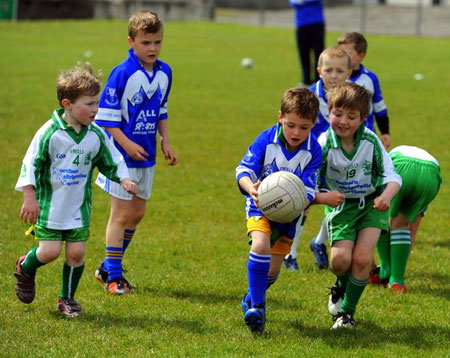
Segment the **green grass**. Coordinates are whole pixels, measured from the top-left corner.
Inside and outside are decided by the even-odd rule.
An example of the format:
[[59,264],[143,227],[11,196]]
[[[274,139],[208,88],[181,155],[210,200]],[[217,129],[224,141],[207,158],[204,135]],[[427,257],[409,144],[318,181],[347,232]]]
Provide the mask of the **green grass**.
[[[357,329],[351,332],[330,332],[331,321],[326,309],[327,289],[333,282],[333,274],[315,268],[307,243],[319,228],[323,208],[313,209],[299,247],[300,273],[283,272],[275,286],[268,291],[268,318],[266,335],[254,338],[243,323],[239,303],[246,286],[247,249],[243,200],[234,180],[234,170],[246,149],[259,132],[275,123],[282,92],[298,83],[300,75],[292,30],[207,23],[167,23],[161,58],[173,66],[174,80],[169,105],[171,142],[180,159],[179,165],[170,169],[159,155],[153,194],[147,213],[124,259],[130,281],[138,286],[137,293],[124,297],[109,297],[92,277],[95,268],[104,256],[104,232],[109,212],[109,199],[95,187],[92,230],[87,249],[86,269],[76,297],[83,305],[85,316],[75,320],[62,319],[54,310],[63,258],[40,269],[37,278],[37,296],[32,305],[21,304],[14,295],[13,262],[36,243],[22,235],[26,227],[18,218],[23,197],[14,188],[22,158],[33,135],[56,106],[55,81],[58,70],[72,67],[88,49],[94,52],[90,62],[105,75],[126,56],[126,23],[121,21],[0,22],[0,39],[3,51],[0,61],[0,151],[2,158],[0,169],[1,234],[0,245],[0,356],[9,357],[288,357],[419,357],[449,357],[450,315],[449,260],[450,246],[449,187],[445,183],[423,222],[407,271],[407,281],[412,293],[400,296],[378,287],[367,287],[356,313]],[[404,144],[416,145],[428,150],[440,160],[444,179],[449,177],[450,163],[448,111],[450,39],[379,36],[368,36],[369,50],[365,64],[378,74],[390,115],[393,146]],[[240,59],[248,56],[255,60],[257,70],[242,70],[239,65]],[[327,43],[332,44],[340,34],[328,33]],[[424,81],[414,81],[414,73],[423,73]]]

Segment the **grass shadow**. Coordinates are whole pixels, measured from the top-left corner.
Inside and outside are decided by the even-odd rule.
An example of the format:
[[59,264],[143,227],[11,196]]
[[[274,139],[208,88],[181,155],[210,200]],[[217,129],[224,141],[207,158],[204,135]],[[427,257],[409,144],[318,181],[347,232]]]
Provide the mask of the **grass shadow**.
[[300,336],[307,336],[313,339],[320,339],[332,348],[348,350],[361,349],[377,349],[388,344],[399,345],[406,345],[410,347],[424,349],[436,349],[436,342],[432,339],[435,337],[448,337],[450,334],[450,329],[432,325],[422,326],[407,326],[400,329],[396,327],[385,329],[370,321],[358,320],[354,329],[349,329],[331,330],[328,328],[321,328],[313,326],[306,326],[298,321],[291,324],[294,329],[297,330]]

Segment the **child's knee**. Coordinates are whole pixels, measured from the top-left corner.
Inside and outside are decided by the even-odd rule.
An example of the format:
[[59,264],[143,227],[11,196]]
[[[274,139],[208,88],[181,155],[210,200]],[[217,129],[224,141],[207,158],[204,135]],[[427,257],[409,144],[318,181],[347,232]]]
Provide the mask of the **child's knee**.
[[351,255],[349,255],[343,252],[339,252],[339,253],[332,255],[330,261],[331,268],[334,272],[338,273],[342,273],[347,272],[350,268],[352,262],[351,259]]
[[85,252],[84,248],[73,248],[69,250],[68,251],[66,255],[66,260],[70,267],[71,266],[79,266],[84,262]]
[[61,252],[61,246],[53,245],[49,245],[51,246],[43,245],[45,246],[40,246],[37,253],[37,257],[40,262],[44,263],[48,263],[57,259],[59,256]]

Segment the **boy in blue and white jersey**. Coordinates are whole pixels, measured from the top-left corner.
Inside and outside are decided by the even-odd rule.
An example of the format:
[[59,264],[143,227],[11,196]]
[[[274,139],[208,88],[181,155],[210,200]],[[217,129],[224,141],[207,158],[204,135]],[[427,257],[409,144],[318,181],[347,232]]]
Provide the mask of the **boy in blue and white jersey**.
[[375,133],[374,118],[380,132],[380,138],[385,148],[389,148],[391,144],[391,140],[389,132],[389,122],[388,111],[382,93],[378,78],[374,73],[366,68],[362,63],[366,55],[368,43],[362,34],[355,32],[350,33],[346,33],[337,40],[337,44],[343,48],[348,53],[351,58],[352,68],[352,73],[349,80],[362,86],[371,93],[372,97],[370,109],[365,125]]
[[66,259],[63,267],[61,291],[57,303],[57,309],[66,316],[71,317],[79,316],[82,312],[79,303],[73,299],[84,268],[85,248],[89,235],[92,187],[92,174],[95,167],[106,176],[123,186],[124,190],[133,193],[137,192],[137,185],[130,180],[127,168],[122,156],[100,127],[93,123],[98,106],[98,102],[101,85],[99,78],[87,63],[61,73],[57,81],[57,95],[61,108],[54,111],[50,120],[43,125],[35,135],[24,158],[20,176],[16,185],[16,190],[23,191],[24,200],[20,215],[24,222],[34,224],[34,232],[39,245],[17,260],[15,275],[17,282],[15,290],[20,301],[29,304],[35,299],[35,275],[38,268],[55,260],[61,254],[62,242],[66,241]]
[[128,24],[128,43],[130,48],[127,59],[113,69],[108,79],[100,101],[99,111],[96,117],[96,123],[105,128],[114,139],[115,144],[124,157],[133,180],[137,183],[139,190],[136,195],[131,195],[100,174],[95,183],[111,196],[111,213],[106,231],[106,258],[96,270],[95,278],[102,283],[109,293],[119,295],[130,292],[132,286],[123,278],[122,258],[135,232],[137,226],[145,214],[147,200],[150,199],[155,167],[156,151],[156,131],[160,135],[162,152],[172,167],[179,160],[172,150],[169,141],[167,103],[172,81],[172,74],[170,66],[158,59],[161,50],[163,37],[163,23],[156,13],[148,11],[139,11],[130,17]]
[[363,87],[351,82],[344,82],[334,88],[329,97],[330,129],[318,138],[323,150],[321,175],[325,180],[326,186],[331,190],[336,190],[345,195],[346,199],[342,204],[335,208],[329,206],[325,209],[328,233],[331,244],[330,263],[332,271],[337,277],[336,284],[332,287],[328,307],[329,311],[333,316],[334,323],[332,329],[344,327],[353,327],[354,323],[353,315],[360,298],[367,284],[374,251],[381,232],[388,230],[388,213],[390,202],[401,186],[401,177],[396,173],[391,160],[376,134],[362,124],[369,113],[371,95]]
[[[327,48],[320,54],[317,71],[321,78],[312,86],[308,89],[317,95],[319,102],[319,106],[318,119],[311,132],[318,138],[320,134],[326,131],[329,127],[329,116],[327,104],[327,93],[338,84],[348,79],[351,72],[351,67],[350,58],[346,52],[338,46],[334,45]],[[290,252],[285,258],[284,264],[286,269],[291,270],[298,270],[297,255],[297,248],[309,210],[305,211],[302,222],[298,225],[292,246]],[[328,268],[328,260],[326,252],[326,248],[325,243],[315,244],[313,239],[310,244],[310,248],[315,255],[317,264],[319,268]],[[320,237],[323,230],[316,236]]]
[[291,172],[301,178],[307,190],[308,203],[314,200],[317,174],[321,166],[321,149],[315,138],[310,132],[316,121],[319,104],[315,95],[306,88],[291,88],[284,93],[276,125],[262,132],[250,146],[236,169],[236,177],[240,190],[245,196],[247,223],[247,233],[250,238],[251,247],[247,266],[248,274],[249,288],[241,303],[244,314],[244,320],[252,332],[263,332],[265,322],[265,293],[268,287],[274,283],[278,277],[284,256],[289,252],[297,222],[301,220],[301,216],[290,223],[284,224],[271,221],[264,217],[258,207],[258,195],[257,190],[262,180],[272,173],[282,170]]

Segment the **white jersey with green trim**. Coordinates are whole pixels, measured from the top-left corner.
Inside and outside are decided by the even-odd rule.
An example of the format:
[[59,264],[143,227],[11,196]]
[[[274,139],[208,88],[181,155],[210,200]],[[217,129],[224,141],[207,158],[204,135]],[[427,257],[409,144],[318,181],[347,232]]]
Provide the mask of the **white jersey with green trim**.
[[19,191],[23,191],[23,187],[30,185],[34,186],[40,212],[36,224],[50,229],[65,230],[82,227],[90,225],[90,221],[92,189],[92,172],[95,167],[112,180],[119,182],[129,176],[127,167],[121,154],[99,126],[93,123],[88,126],[82,126],[81,132],[77,132],[62,119],[63,109],[53,111],[52,118],[43,125],[36,133],[23,160],[21,173],[15,187]]
[[405,145],[400,146],[396,147],[389,152],[390,158],[397,157],[397,158],[402,156],[405,157],[413,158],[426,161],[431,162],[435,164],[439,167],[440,166],[438,160],[425,150],[418,147]]
[[392,162],[388,154],[380,141],[375,134],[364,126],[360,126],[357,132],[354,151],[350,154],[344,151],[339,138],[331,128],[330,128],[319,137],[319,144],[321,144],[323,150],[321,175],[329,189],[338,191],[346,195],[347,198],[362,198],[375,192],[377,188],[393,181],[401,185],[402,181],[400,176],[396,173]]

